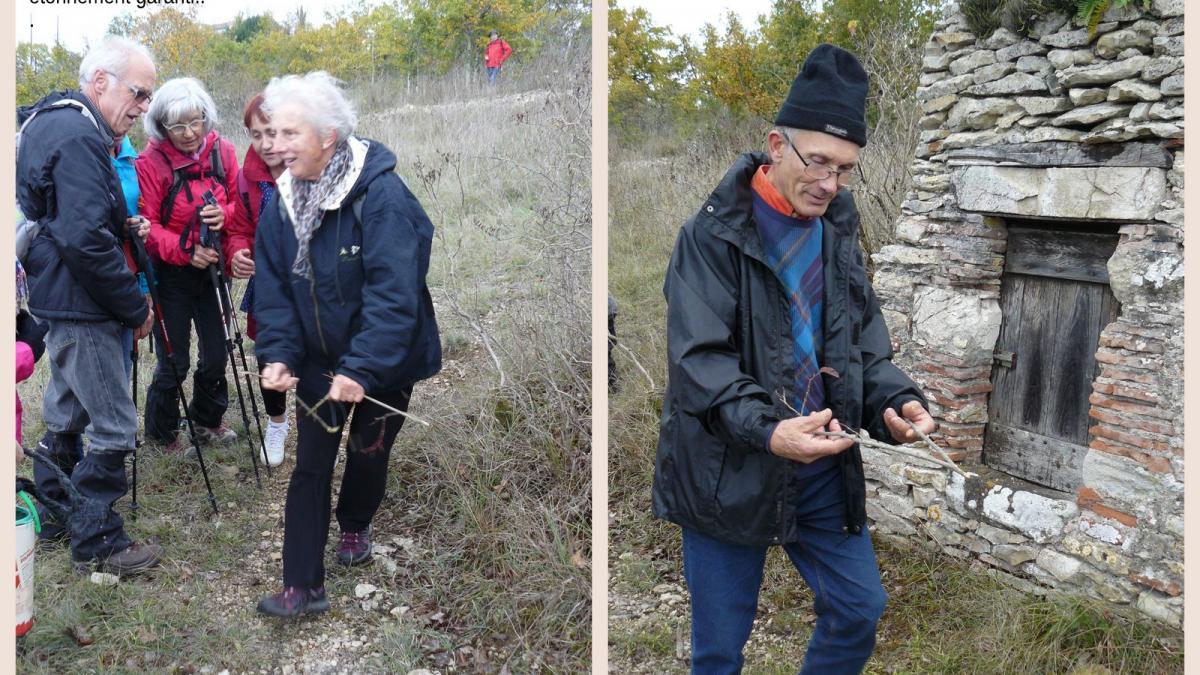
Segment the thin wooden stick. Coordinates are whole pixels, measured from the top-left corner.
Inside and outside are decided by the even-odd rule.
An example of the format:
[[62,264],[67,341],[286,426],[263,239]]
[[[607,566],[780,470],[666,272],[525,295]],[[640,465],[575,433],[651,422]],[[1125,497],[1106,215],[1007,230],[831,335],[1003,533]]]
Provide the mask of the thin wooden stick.
[[[904,445],[891,445],[857,433],[820,431],[814,434],[829,437],[844,438],[854,440],[861,445],[888,452],[896,452],[927,461],[952,470],[966,478],[973,474],[969,474],[961,469],[952,459],[923,432],[916,428],[913,422],[906,418],[902,418],[918,435],[931,451],[927,454],[915,452]],[[784,405],[796,415],[801,415],[794,407],[789,404],[784,393],[781,389],[777,394]],[[941,457],[933,456],[932,451],[937,452]],[[850,427],[843,427],[851,431]]]
[[[393,414],[397,414],[422,425],[426,427],[431,427],[430,423],[412,414],[399,410],[376,399],[364,393],[363,398],[387,410],[391,411],[391,414],[382,416],[377,419],[382,419]],[[319,407],[328,399],[328,395],[319,401],[311,408],[305,404],[297,396],[297,400],[305,409],[309,415],[314,417],[323,423],[315,414],[315,408]],[[260,374],[259,379],[266,379],[266,377]],[[328,431],[330,426],[324,425]],[[332,376],[327,375],[331,381]]]
[[932,451],[936,451],[947,462],[961,475],[965,478],[969,475],[958,467],[945,451],[944,451],[936,444],[932,440],[927,434],[922,431],[910,420],[906,418],[902,418],[919,437]]
[[886,452],[904,454],[911,457],[936,464],[945,468],[951,469],[967,478],[968,474],[964,472],[955,464],[951,461],[945,461],[931,454],[919,452],[902,445],[892,445],[881,441],[843,432],[836,432],[820,431],[815,434],[823,436],[855,440],[861,446],[867,447]]

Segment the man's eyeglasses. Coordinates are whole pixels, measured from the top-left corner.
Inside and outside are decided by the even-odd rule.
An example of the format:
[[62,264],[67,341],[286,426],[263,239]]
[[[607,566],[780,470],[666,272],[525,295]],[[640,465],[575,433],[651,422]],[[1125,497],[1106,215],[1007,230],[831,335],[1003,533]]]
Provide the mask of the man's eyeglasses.
[[[134,103],[139,104],[152,101],[152,92],[149,90],[125,83],[125,86],[130,90],[134,97]],[[116,80],[121,81],[121,77],[110,71],[105,71]]]
[[195,133],[199,133],[204,127],[206,120],[206,116],[203,116],[190,122],[171,125],[165,127],[167,131],[180,136],[189,130]]
[[836,175],[836,181],[838,185],[844,187],[851,183],[854,169],[836,170],[824,163],[814,160],[806,160],[797,149],[788,135],[784,132],[783,136],[805,167],[805,175],[816,181],[824,180],[831,175]]

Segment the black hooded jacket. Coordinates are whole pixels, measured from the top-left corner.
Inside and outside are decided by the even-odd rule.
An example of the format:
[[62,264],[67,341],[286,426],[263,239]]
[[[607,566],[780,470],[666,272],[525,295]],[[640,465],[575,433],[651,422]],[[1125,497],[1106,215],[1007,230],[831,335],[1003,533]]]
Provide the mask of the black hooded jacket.
[[[664,284],[668,308],[669,378],[661,423],[653,490],[653,511],[657,516],[733,544],[762,545],[798,542],[793,463],[768,451],[769,436],[777,422],[793,415],[778,400],[794,353],[787,294],[766,261],[751,209],[753,174],[767,157],[748,153],[738,159],[702,207],[680,230]],[[824,216],[822,255],[825,276],[823,377],[827,404],[844,427],[865,428],[873,438],[893,442],[882,419],[883,412],[914,399],[928,405],[915,383],[893,365],[889,334],[873,292],[865,276],[858,239],[859,217],[850,193],[843,189],[831,202]],[[860,449],[856,444],[838,456],[846,488],[846,528],[857,534],[865,524],[865,486]]]
[[[16,190],[19,207],[27,218],[41,222],[41,230],[31,244],[25,262],[30,288],[29,308],[40,319],[96,321],[116,320],[133,329],[143,324],[150,312],[121,248],[127,209],[118,178],[112,167],[109,153],[114,135],[97,108],[79,91],[55,92],[19,112],[19,122],[41,109],[21,135],[16,171]],[[95,124],[74,107],[44,108],[64,98],[79,100],[91,111]]]

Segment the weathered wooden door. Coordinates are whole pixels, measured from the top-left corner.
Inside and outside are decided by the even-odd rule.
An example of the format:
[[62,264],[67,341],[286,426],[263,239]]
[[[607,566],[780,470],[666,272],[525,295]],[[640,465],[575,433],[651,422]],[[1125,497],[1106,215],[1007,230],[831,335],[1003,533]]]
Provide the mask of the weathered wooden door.
[[1117,234],[1055,230],[1011,225],[1001,293],[1002,324],[996,350],[984,451],[984,463],[1010,474],[1055,489],[1070,491],[1079,486],[1083,456],[1087,453],[1089,396],[1099,367],[1095,359],[1100,331],[1117,317],[1119,306],[1109,287],[1106,262],[1116,248]]

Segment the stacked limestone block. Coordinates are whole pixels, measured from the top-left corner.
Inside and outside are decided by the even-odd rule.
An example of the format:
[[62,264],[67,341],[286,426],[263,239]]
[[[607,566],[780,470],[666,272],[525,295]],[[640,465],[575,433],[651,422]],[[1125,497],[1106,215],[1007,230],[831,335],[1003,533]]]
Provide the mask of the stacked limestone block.
[[1004,217],[1120,222],[1120,242],[1108,264],[1111,289],[1122,306],[1117,320],[1103,330],[1096,356],[1101,368],[1091,395],[1089,442],[1081,487],[1075,495],[1040,489],[1015,480],[966,481],[946,470],[897,454],[868,451],[869,507],[876,529],[886,534],[916,535],[957,556],[975,558],[1014,583],[1083,593],[1137,608],[1165,622],[1182,625],[1183,366],[1183,0],[1155,0],[1150,10],[1110,9],[1092,38],[1064,15],[1043,19],[1026,38],[1001,28],[986,37],[971,34],[956,4],[949,4],[927,47],[919,97],[924,111],[911,188],[896,226],[897,243],[877,253],[875,285],[897,348],[896,361],[924,386],[942,429],[936,439],[969,464],[979,461],[988,417],[994,351],[1002,320],[999,300],[1007,236]]

